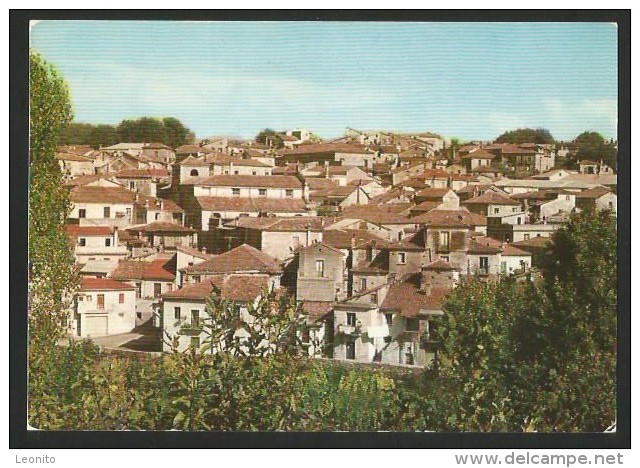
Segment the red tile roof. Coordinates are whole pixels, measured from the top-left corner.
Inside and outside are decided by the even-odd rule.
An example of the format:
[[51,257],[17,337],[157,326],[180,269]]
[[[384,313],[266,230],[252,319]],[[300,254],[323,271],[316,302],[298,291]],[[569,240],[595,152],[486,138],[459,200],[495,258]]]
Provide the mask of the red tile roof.
[[493,159],[497,156],[483,149],[479,149],[470,153],[466,154],[460,156],[461,159]]
[[308,301],[306,300],[302,302],[302,310],[311,320],[315,322],[324,317],[328,314],[333,310],[334,304],[332,301]]
[[452,190],[449,188],[435,188],[427,187],[417,192],[414,196],[427,199],[437,199],[442,200],[442,197]]
[[199,264],[188,267],[184,269],[185,273],[190,274],[201,274],[205,273],[209,274],[224,273],[252,272],[256,271],[261,273],[276,274],[280,273],[282,270],[276,259],[247,244],[242,245]]
[[[163,198],[152,197],[144,195],[139,195],[137,205],[146,205],[147,201],[149,204],[149,210],[152,211],[175,212],[184,212],[184,210],[172,200]],[[160,204],[162,204],[162,209],[160,209]]]
[[76,153],[58,152],[60,153],[56,153],[55,158],[58,160],[70,161],[83,162],[91,162],[94,160],[90,158]]
[[315,144],[303,145],[294,149],[279,150],[279,154],[284,157],[289,157],[299,155],[319,154],[326,153],[339,153],[362,154],[368,154],[373,152],[366,149],[365,145],[342,143],[324,143],[320,144]]
[[164,169],[124,169],[114,174],[118,178],[141,178],[145,179],[154,178],[164,178],[169,177],[170,174],[168,170]]
[[70,225],[66,225],[65,227],[68,235],[71,237],[77,237],[84,236],[88,237],[93,236],[109,236],[113,233],[113,229],[108,226],[90,226]]
[[375,242],[378,247],[384,247],[389,243],[384,239],[368,231],[359,229],[326,229],[323,234],[323,243],[338,249],[349,249],[352,245],[352,239],[357,247],[365,244],[369,244]]
[[306,204],[304,200],[300,199],[291,199],[257,198],[235,197],[195,197],[202,210],[211,211],[225,211],[254,213],[261,212],[303,213],[306,213]]
[[121,282],[113,279],[105,278],[93,278],[81,277],[81,286],[80,290],[84,291],[95,290],[135,290],[135,287]]
[[138,232],[154,234],[157,233],[181,233],[188,234],[196,232],[195,230],[181,225],[176,223],[157,221],[141,226],[127,228],[128,231],[133,232]]
[[521,203],[505,195],[489,190],[483,194],[479,196],[473,197],[461,203],[466,204],[470,204],[487,205],[491,204],[496,205],[507,205],[520,206]]
[[524,250],[520,249],[515,246],[511,244],[504,244],[502,248],[502,255],[505,256],[531,256],[531,253]]
[[197,300],[205,300],[211,295],[214,285],[219,289],[222,297],[231,301],[244,302],[253,302],[269,284],[269,277],[265,275],[233,275],[222,275],[205,280],[197,284],[190,284],[172,292],[163,295],[164,300],[174,300],[178,299]]
[[323,217],[243,217],[227,224],[227,226],[238,227],[263,231],[276,232],[301,232],[306,231],[319,232],[323,230],[325,226],[329,225],[333,222],[333,218]]
[[72,203],[94,203],[117,204],[132,204],[135,200],[135,193],[122,187],[107,187],[85,186],[77,186],[71,190],[70,197]]
[[448,262],[445,261],[441,259],[438,259],[424,266],[423,269],[428,270],[433,270],[446,271],[457,270],[457,268]]
[[420,289],[421,274],[414,274],[402,281],[392,284],[381,306],[382,310],[395,310],[400,312],[401,316],[410,318],[417,317],[421,311],[427,311],[440,310],[450,289],[446,288],[433,288],[428,295]]
[[582,198],[595,199],[607,194],[612,193],[610,189],[602,186],[598,186],[583,191],[579,193],[575,194],[576,198]]
[[144,261],[133,261],[129,260],[119,262],[118,267],[112,273],[112,278],[119,280],[152,280],[175,281],[175,261],[172,259],[158,259],[150,262]]
[[487,224],[486,217],[472,213],[464,209],[458,210],[433,210],[427,213],[412,218],[412,222],[420,224],[426,224],[431,226],[464,227],[468,227],[483,226]]
[[413,221],[407,215],[400,213],[410,208],[409,204],[394,203],[385,205],[353,205],[345,208],[342,213],[344,218],[353,218],[366,220],[378,224],[413,224]]
[[197,182],[197,185],[210,186],[239,187],[281,188],[296,189],[302,188],[302,183],[296,176],[281,176],[239,175],[214,175]]

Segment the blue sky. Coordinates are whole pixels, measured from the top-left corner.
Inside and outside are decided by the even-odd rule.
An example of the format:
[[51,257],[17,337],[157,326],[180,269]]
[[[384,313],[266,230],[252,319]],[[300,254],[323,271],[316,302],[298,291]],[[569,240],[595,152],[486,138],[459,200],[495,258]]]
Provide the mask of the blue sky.
[[200,137],[215,135],[253,136],[262,128],[307,128],[326,138],[342,135],[346,127],[408,131],[432,131],[465,139],[492,139],[504,131],[526,126],[548,128],[557,139],[571,139],[584,130],[598,131],[607,137],[616,137],[617,111],[617,26],[603,23],[427,23],[331,22],[227,22],[43,21],[31,27],[31,45],[60,69],[70,85],[76,122],[116,124],[125,118],[175,116]]

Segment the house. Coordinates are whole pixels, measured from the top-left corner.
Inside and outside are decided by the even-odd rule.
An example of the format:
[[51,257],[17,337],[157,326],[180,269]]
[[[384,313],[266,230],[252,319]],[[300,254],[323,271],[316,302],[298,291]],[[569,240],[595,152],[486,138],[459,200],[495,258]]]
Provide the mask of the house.
[[193,284],[202,282],[222,275],[235,274],[268,276],[269,282],[269,287],[277,289],[280,287],[280,277],[282,272],[282,268],[277,260],[255,248],[244,244],[229,251],[213,257],[200,263],[189,266],[183,269],[184,284]]
[[197,246],[197,232],[193,229],[186,227],[174,222],[158,221],[140,226],[131,227],[126,229],[132,234],[145,241],[146,245],[153,247],[162,251],[167,250],[174,250],[180,246],[192,247]]
[[413,201],[418,205],[410,209],[412,215],[418,214],[430,211],[432,209],[457,210],[459,207],[459,197],[454,191],[448,188],[425,188],[415,193]]
[[186,158],[190,156],[197,158],[204,155],[209,154],[213,154],[217,152],[216,150],[209,148],[205,146],[201,146],[190,144],[185,144],[175,149],[176,162],[180,162]]
[[470,211],[477,214],[488,217],[501,217],[503,222],[511,222],[515,224],[525,223],[524,209],[523,211],[521,202],[515,200],[506,195],[491,190],[487,190],[484,194],[465,200],[462,204]]
[[189,266],[201,263],[214,257],[214,255],[208,254],[206,248],[202,248],[201,250],[191,247],[183,246],[177,246],[175,252],[175,263],[176,277],[175,284],[179,287],[183,287],[183,275],[181,270]]
[[317,242],[298,250],[298,262],[296,296],[298,301],[324,302],[328,303],[347,296],[346,255],[341,250],[321,242]]
[[579,193],[575,194],[575,205],[578,210],[592,209],[599,210],[608,209],[617,214],[617,195],[611,190],[603,186],[597,186],[590,189],[585,190]]
[[123,186],[134,192],[136,191],[141,194],[153,197],[157,197],[157,187],[161,180],[169,178],[169,172],[165,169],[124,169],[114,174],[115,180]]
[[90,278],[82,277],[81,286],[74,299],[74,308],[71,318],[71,331],[74,336],[85,338],[91,338],[130,332],[136,326],[135,301],[135,287],[109,278]]
[[345,219],[365,221],[377,226],[381,227],[380,232],[385,232],[388,240],[400,240],[405,237],[405,232],[416,227],[416,223],[414,219],[409,217],[409,209],[412,205],[408,203],[391,203],[380,205],[375,205],[371,204],[365,205],[354,205],[344,208],[341,216]]
[[373,178],[360,168],[355,166],[346,166],[342,165],[338,166],[333,166],[327,164],[320,166],[316,166],[309,168],[300,170],[301,176],[305,178],[305,182],[310,182],[310,179],[322,177],[336,182],[338,186],[346,186],[351,183],[359,181],[373,181]]
[[57,152],[55,157],[58,161],[64,177],[67,180],[77,176],[90,175],[94,173],[94,160],[90,157],[72,152]]
[[166,222],[184,225],[185,215],[184,210],[173,201],[169,199],[159,198],[142,195],[137,196],[134,208],[135,216],[135,224],[148,224],[154,222]]
[[74,247],[74,256],[77,263],[85,264],[89,262],[116,262],[127,257],[128,253],[126,246],[121,245],[119,237],[119,231],[117,226],[94,226],[66,225],[65,227],[68,235]]
[[277,165],[296,162],[308,167],[326,163],[337,165],[362,167],[366,170],[371,168],[374,163],[385,162],[381,155],[369,149],[363,145],[355,144],[333,143],[319,143],[302,145],[294,149],[286,149],[278,151]]
[[118,266],[111,274],[111,278],[131,285],[135,287],[137,299],[149,299],[158,298],[162,295],[170,292],[174,290],[176,285],[176,260],[175,256],[162,256],[148,261],[144,259],[140,260],[127,260],[119,262]]
[[486,166],[491,166],[496,156],[492,153],[483,149],[478,149],[461,155],[460,158],[462,164],[465,168],[467,173],[471,172],[475,169],[479,167]]
[[216,154],[211,156],[205,156],[204,161],[209,163],[210,170],[209,175],[250,175],[271,176],[273,166],[252,158],[243,158],[227,156],[227,155]]
[[523,273],[529,270],[532,264],[532,256],[530,252],[518,248],[510,244],[501,242],[495,239],[487,237],[475,237],[471,239],[467,255],[468,256],[466,274],[471,275],[473,274],[485,276],[510,275],[518,273]]
[[136,196],[135,193],[122,187],[111,187],[91,186],[86,185],[82,186],[75,186],[70,193],[70,199],[72,206],[68,219],[78,220],[81,225],[86,224],[117,226],[123,227],[132,223],[134,206]]
[[[235,247],[242,244],[248,244],[281,261],[292,258],[297,250],[311,245],[316,242],[322,241],[323,231],[326,225],[332,222],[332,218],[317,217],[243,217],[225,225],[225,230],[219,230],[222,237],[213,242],[214,246],[209,251],[219,253],[227,245]],[[229,238],[232,242],[226,242]]]
[[[176,345],[178,351],[184,351],[190,348],[198,351],[206,340],[206,333],[202,325],[208,316],[206,311],[207,301],[215,288],[223,299],[236,302],[240,309],[240,317],[244,320],[250,320],[249,309],[257,304],[263,293],[270,288],[270,279],[268,275],[256,275],[228,274],[208,278],[200,283],[188,284],[179,289],[164,295],[160,307],[160,324],[164,336],[170,337],[171,342],[163,341],[163,351],[172,351],[172,342]],[[244,336],[243,330],[239,328],[234,332],[234,336],[239,338]]]

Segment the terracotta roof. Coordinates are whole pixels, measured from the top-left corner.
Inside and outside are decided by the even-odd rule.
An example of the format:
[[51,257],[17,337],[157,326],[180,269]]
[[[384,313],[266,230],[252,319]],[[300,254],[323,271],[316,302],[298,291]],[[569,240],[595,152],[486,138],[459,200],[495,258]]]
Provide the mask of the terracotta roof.
[[214,175],[197,182],[197,185],[212,186],[239,187],[254,187],[277,188],[288,188],[293,189],[298,188],[302,188],[302,183],[296,176],[281,176],[239,175]]
[[581,165],[597,165],[598,163],[594,161],[584,159],[586,160],[582,160],[578,161],[578,164]]
[[466,193],[470,192],[471,193],[472,193],[476,190],[485,190],[490,188],[492,184],[476,184],[472,185],[468,185],[456,191],[457,194]]
[[106,174],[102,175],[87,175],[77,176],[67,181],[64,185],[69,186],[79,186],[86,185],[101,179],[107,179],[113,176],[113,174]]
[[521,154],[532,155],[536,153],[536,151],[531,149],[520,148],[520,147],[513,145],[504,146],[501,150],[503,154]]
[[213,151],[212,149],[204,147],[193,145],[183,145],[175,149],[176,154],[182,154],[203,153],[212,153]]
[[322,242],[315,242],[307,246],[299,248],[298,252],[302,252],[308,250],[312,250],[318,247],[318,251],[322,252],[323,248],[328,250],[328,252],[332,252],[341,256],[344,255],[342,251],[335,247],[329,244]]
[[483,242],[480,240],[471,240],[467,252],[469,254],[480,254],[495,255],[501,253],[502,249],[498,246],[492,245],[487,242]]
[[152,280],[175,281],[175,261],[172,259],[158,259],[150,262],[146,261],[136,261],[128,260],[119,262],[118,266],[112,273],[112,278],[118,280]]
[[233,301],[242,302],[253,302],[269,284],[269,277],[265,275],[233,275],[222,275],[204,280],[200,283],[194,284],[189,284],[179,289],[163,295],[164,300],[178,299],[201,300],[205,300],[211,295],[214,285],[219,289],[223,298]]
[[276,259],[247,244],[242,245],[199,264],[188,267],[184,269],[185,273],[191,274],[208,273],[229,273],[255,271],[272,274],[277,274],[281,272],[281,268]]
[[[247,158],[234,157],[222,154],[216,154],[216,155],[205,157],[206,162],[210,164],[219,165],[231,165],[245,167],[258,167],[267,168],[272,167],[255,159]],[[251,150],[245,150],[245,152],[249,152]]]
[[243,217],[227,224],[227,226],[238,227],[263,231],[278,232],[300,232],[308,230],[315,232],[321,232],[325,227],[333,222],[333,218],[321,217]]
[[320,190],[325,189],[334,188],[338,186],[337,182],[331,179],[316,177],[308,177],[305,179],[305,183],[309,188],[311,190]]
[[456,270],[458,269],[451,264],[441,259],[438,259],[424,266],[423,269],[427,270],[446,271]]
[[165,169],[125,169],[116,173],[114,177],[121,178],[165,178],[169,176],[169,172]]
[[437,199],[442,200],[442,197],[452,190],[449,188],[432,188],[428,187],[418,191],[415,195],[415,197],[423,198],[428,199]]
[[210,163],[205,161],[206,160],[202,157],[195,157],[191,155],[186,158],[178,163],[177,164],[181,166],[200,167],[207,167],[211,164]]
[[605,187],[601,186],[597,186],[590,189],[585,190],[579,193],[575,194],[576,198],[586,198],[595,199],[612,192],[611,190]]
[[389,253],[386,249],[378,253],[370,262],[365,260],[358,263],[352,270],[354,273],[377,274],[387,274],[389,271]]
[[505,172],[501,169],[493,166],[478,166],[471,170],[474,173],[496,173],[501,174]]
[[81,277],[81,286],[80,290],[84,291],[95,290],[135,290],[135,287],[121,282],[113,279],[105,278],[93,278]]
[[183,233],[187,234],[196,232],[195,230],[181,225],[176,223],[159,221],[140,226],[127,228],[128,231],[134,232],[151,233],[149,234],[162,233]]
[[[149,196],[139,194],[137,205],[146,205],[147,201],[149,204],[149,210],[152,211],[175,212],[184,212],[184,210],[172,200],[164,198],[151,197]],[[160,208],[160,204],[162,204],[162,209]]]
[[113,229],[108,226],[91,226],[69,225],[64,226],[67,232],[70,237],[77,237],[84,236],[88,237],[93,236],[109,236],[113,233]]
[[70,196],[71,202],[78,203],[111,203],[115,204],[117,203],[126,204],[133,203],[135,199],[135,195],[133,192],[122,187],[108,187],[86,186],[76,186],[71,191]]
[[386,249],[400,251],[406,250],[413,251],[423,251],[425,250],[423,230],[419,230],[411,235],[407,236],[398,242],[389,243]]
[[533,237],[527,240],[517,241],[519,242],[514,242],[510,245],[517,247],[524,247],[522,248],[531,247],[546,247],[551,241],[551,237],[545,237],[539,236],[541,237]]
[[520,249],[515,246],[511,244],[504,244],[502,247],[502,255],[505,256],[531,256],[531,253],[527,251]]
[[387,294],[381,306],[382,310],[395,310],[399,311],[401,316],[410,318],[417,317],[421,311],[432,310],[440,310],[445,299],[450,290],[447,288],[433,288],[428,295],[420,289],[421,274],[412,274],[403,281],[394,283],[390,286]]
[[76,153],[60,152],[55,154],[55,158],[58,160],[72,161],[83,162],[90,162],[94,161],[90,158]]
[[211,211],[259,212],[306,213],[306,204],[304,200],[287,198],[283,199],[267,198],[225,197],[195,197],[202,210]]
[[460,156],[461,159],[493,159],[497,156],[483,149],[479,149],[470,153],[466,154]]
[[301,305],[303,312],[314,322],[324,317],[328,314],[333,310],[334,304],[332,301],[310,301],[304,300]]
[[204,260],[207,260],[214,257],[215,255],[202,252],[202,251],[192,247],[182,246],[177,246],[175,250]]
[[[357,187],[350,185],[345,186],[338,186],[330,188],[324,189],[314,190],[310,192],[309,196],[314,199],[329,198],[334,198],[343,200],[357,190]],[[366,198],[366,195],[363,196]]]
[[284,157],[300,155],[331,153],[367,154],[371,153],[364,145],[343,143],[323,143],[319,144],[313,144],[303,145],[294,149],[279,150],[279,154]]
[[343,210],[343,217],[348,218],[353,218],[366,220],[378,224],[413,224],[413,221],[406,215],[399,212],[409,209],[409,204],[394,203],[385,205],[354,205],[347,207]]
[[474,197],[462,202],[464,204],[484,204],[505,205],[509,205],[520,206],[520,202],[516,201],[509,197],[493,191],[488,189],[484,194]]
[[440,201],[432,201],[428,200],[421,203],[411,208],[411,212],[428,212],[434,209],[438,206],[442,204],[442,202]]
[[368,244],[374,242],[381,247],[385,247],[388,243],[386,240],[368,231],[359,229],[328,229],[323,232],[323,243],[338,249],[349,249],[352,245],[352,238],[354,241],[356,246],[360,246],[364,244]]
[[458,210],[433,210],[427,213],[412,218],[412,222],[420,224],[425,224],[433,226],[449,226],[453,227],[460,226],[468,227],[483,226],[487,224],[486,217],[472,213],[464,209]]

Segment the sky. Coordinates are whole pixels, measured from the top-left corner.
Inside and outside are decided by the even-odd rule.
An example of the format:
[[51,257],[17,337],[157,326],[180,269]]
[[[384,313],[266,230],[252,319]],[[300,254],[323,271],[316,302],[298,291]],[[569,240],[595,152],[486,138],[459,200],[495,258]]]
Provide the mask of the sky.
[[585,130],[596,131],[608,138],[617,138],[617,27],[607,23],[407,23],[375,22],[213,22],[75,21],[41,21],[31,27],[31,45],[62,72],[70,86],[76,122],[117,124],[125,118],[176,116],[200,138],[222,135],[252,138],[264,127],[279,130],[304,127],[325,138],[343,136],[346,127],[408,132],[429,131],[464,140],[491,140],[507,130],[525,127],[548,128],[557,140],[570,140]]

